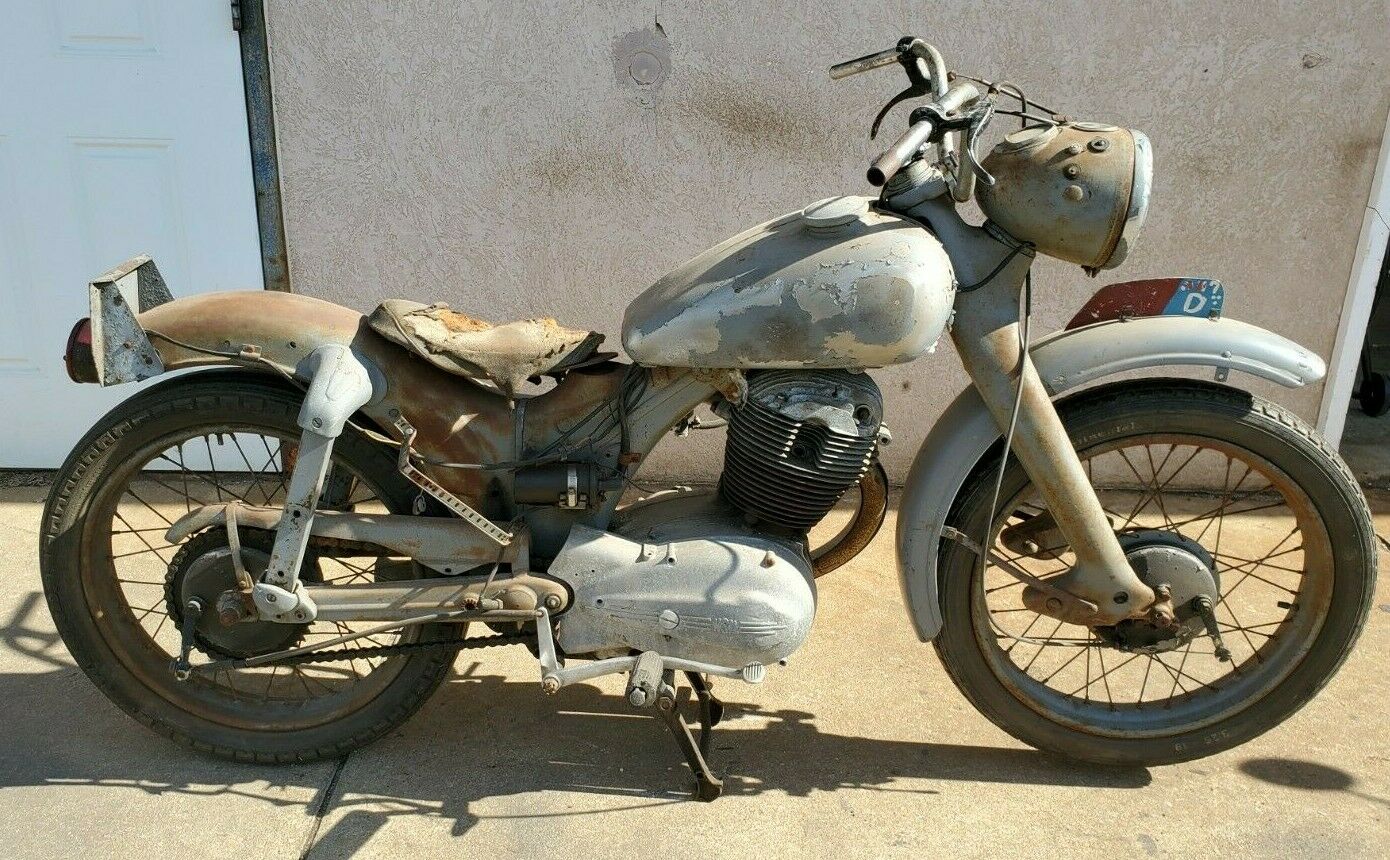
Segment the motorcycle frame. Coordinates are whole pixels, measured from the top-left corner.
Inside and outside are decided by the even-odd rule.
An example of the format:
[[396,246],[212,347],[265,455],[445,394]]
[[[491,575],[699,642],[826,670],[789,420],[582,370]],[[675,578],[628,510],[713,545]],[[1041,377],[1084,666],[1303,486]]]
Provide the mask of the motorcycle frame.
[[[1231,320],[1156,317],[1125,324],[1142,328],[1121,333],[1104,323],[1042,339],[1028,357],[1020,354],[1018,296],[1033,258],[996,232],[964,222],[947,194],[920,198],[902,213],[928,225],[947,250],[959,282],[975,284],[1003,265],[983,287],[957,295],[951,336],[974,385],[960,396],[929,434],[910,471],[898,523],[897,548],[902,585],[918,634],[928,640],[941,628],[935,561],[951,503],[966,477],[1002,434],[1021,395],[1012,449],[1058,519],[1059,529],[1078,555],[1065,587],[1096,606],[1096,623],[1119,620],[1153,603],[1153,594],[1130,570],[1050,400],[1063,390],[1126,370],[1186,363],[1242,370],[1292,386],[1315,381],[1324,373],[1321,359],[1278,335]],[[300,422],[314,456],[297,460],[299,510],[322,488],[321,470],[331,450],[320,431],[361,415],[382,429],[404,414],[416,428],[415,449],[426,458],[482,463],[514,461],[572,427],[573,417],[618,394],[625,364],[569,374],[545,394],[514,400],[416,359],[370,330],[358,312],[308,297],[268,292],[213,293],[169,301],[167,291],[146,301],[144,283],[162,282],[149,258],[137,258],[93,283],[94,343],[110,344],[120,336],[155,355],[136,371],[142,378],[167,370],[220,365],[274,370],[314,389],[316,377],[348,373],[354,394],[337,402],[307,395]],[[739,396],[740,374],[731,370],[650,368],[650,387],[629,414],[629,452],[608,438],[599,460],[628,476],[669,431],[702,402]],[[585,510],[531,508],[525,516],[529,550],[551,558],[576,523],[605,529],[621,495],[610,491],[599,506]],[[514,515],[505,471],[428,469],[442,488],[478,506],[493,521]],[[277,527],[277,541],[292,551],[310,534],[343,535],[366,541],[411,527],[412,516],[359,518],[348,515],[308,517],[301,530]],[[455,567],[507,560],[521,573],[530,556],[498,546],[464,520],[447,520],[448,554]],[[96,351],[96,378],[105,385],[128,381],[130,364],[108,362]],[[142,285],[137,317],[130,302],[109,301],[121,279]],[[282,557],[279,586],[295,589],[286,572],[296,568]],[[440,553],[423,546],[412,557],[440,563]],[[295,618],[262,607],[263,613],[289,622]],[[279,525],[291,526],[288,507]]]

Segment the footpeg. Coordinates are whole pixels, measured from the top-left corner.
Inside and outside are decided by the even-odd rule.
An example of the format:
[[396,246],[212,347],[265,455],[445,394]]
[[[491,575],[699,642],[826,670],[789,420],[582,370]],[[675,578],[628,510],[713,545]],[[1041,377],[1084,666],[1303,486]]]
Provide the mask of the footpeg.
[[630,704],[635,707],[644,707],[656,700],[662,680],[663,662],[660,655],[652,651],[648,651],[641,654],[630,674],[626,695]]

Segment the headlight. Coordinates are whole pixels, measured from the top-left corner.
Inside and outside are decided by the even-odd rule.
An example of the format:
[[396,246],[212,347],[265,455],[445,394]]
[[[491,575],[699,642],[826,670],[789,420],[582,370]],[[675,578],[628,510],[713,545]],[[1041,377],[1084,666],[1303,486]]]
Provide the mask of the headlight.
[[1148,138],[1140,132],[1094,123],[1072,123],[1060,126],[1037,126],[1010,133],[986,158],[982,164],[996,179],[994,186],[978,185],[977,198],[988,218],[1013,237],[1033,243],[1039,252],[1092,269],[1112,269],[1125,260],[1146,218],[1152,181],[1152,150]]

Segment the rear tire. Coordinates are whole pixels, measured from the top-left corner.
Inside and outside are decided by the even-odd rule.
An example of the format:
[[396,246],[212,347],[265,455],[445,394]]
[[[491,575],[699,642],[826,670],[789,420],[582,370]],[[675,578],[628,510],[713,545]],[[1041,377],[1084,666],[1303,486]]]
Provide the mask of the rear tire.
[[[1108,386],[1083,393],[1059,404],[1059,412],[1072,440],[1085,439],[1080,455],[1124,444],[1127,438],[1208,439],[1271,465],[1304,494],[1326,537],[1304,533],[1306,570],[1298,574],[1299,595],[1285,600],[1309,604],[1298,612],[1313,613],[1314,593],[1326,602],[1315,630],[1310,622],[1302,640],[1275,649],[1253,643],[1244,673],[1270,672],[1270,688],[1211,710],[1210,719],[1185,722],[1161,708],[1143,712],[1144,688],[1139,688],[1140,709],[1124,715],[1134,721],[1128,725],[1087,686],[1085,703],[1049,696],[1024,668],[1022,675],[999,670],[1002,663],[990,648],[1007,653],[1025,639],[982,641],[980,612],[988,610],[978,555],[949,539],[941,543],[941,606],[946,624],[934,644],[951,679],[977,709],[1000,728],[1029,745],[1077,759],[1106,764],[1157,765],[1203,757],[1241,744],[1284,722],[1323,688],[1346,658],[1366,621],[1373,594],[1377,561],[1375,535],[1363,495],[1345,465],[1312,429],[1282,408],[1245,392],[1212,384],[1171,380],[1145,380]],[[979,465],[957,498],[948,522],[977,541],[984,533],[1002,444]],[[1014,459],[1005,474],[997,529],[1029,482]],[[1211,693],[1196,684],[1183,705],[1194,707],[1203,694],[1215,698],[1223,688],[1233,697],[1246,677],[1236,674],[1229,683],[1212,681]],[[1223,572],[1223,601],[1241,570],[1259,570],[1238,565]],[[1313,562],[1315,544],[1326,543],[1329,563]],[[1130,655],[1107,648],[1112,662]],[[1263,625],[1281,636],[1286,627]],[[1214,659],[1206,656],[1190,650],[1190,659]],[[1089,645],[1085,681],[1090,685]],[[1274,663],[1288,653],[1287,666]],[[1240,634],[1226,633],[1228,644]]]
[[[109,497],[160,445],[183,434],[262,431],[291,441],[299,437],[296,421],[301,395],[271,378],[239,373],[205,372],[148,389],[115,408],[77,445],[56,478],[44,511],[40,562],[45,595],[57,628],[77,664],[107,697],[138,721],[184,745],[231,759],[270,763],[304,761],[341,755],[381,737],[410,717],[447,676],[454,652],[427,652],[389,658],[368,668],[367,679],[378,665],[394,672],[371,689],[348,696],[340,709],[334,693],[299,703],[270,694],[271,679],[264,708],[231,695],[219,696],[198,681],[176,682],[167,667],[161,670],[154,636],[149,636],[149,654],[141,651],[142,638],[129,630],[129,607],[112,605],[108,580],[117,569],[111,546],[111,514],[102,522],[98,509],[118,510]],[[370,484],[376,497],[389,511],[408,512],[415,492],[395,470],[391,453],[349,428],[336,441],[332,463]],[[411,634],[418,641],[457,638],[458,628],[434,624]]]

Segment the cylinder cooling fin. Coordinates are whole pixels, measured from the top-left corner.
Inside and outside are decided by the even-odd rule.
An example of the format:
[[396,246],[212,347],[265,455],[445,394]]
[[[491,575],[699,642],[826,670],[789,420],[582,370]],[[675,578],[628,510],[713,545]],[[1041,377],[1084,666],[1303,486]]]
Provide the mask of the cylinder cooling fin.
[[875,461],[883,411],[881,393],[869,375],[841,370],[771,370],[748,373],[748,398],[730,416],[720,491],[729,502],[759,522],[804,532],[819,522],[845,492],[858,483]]

